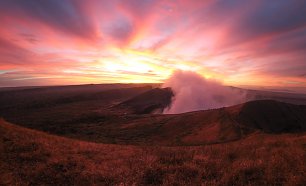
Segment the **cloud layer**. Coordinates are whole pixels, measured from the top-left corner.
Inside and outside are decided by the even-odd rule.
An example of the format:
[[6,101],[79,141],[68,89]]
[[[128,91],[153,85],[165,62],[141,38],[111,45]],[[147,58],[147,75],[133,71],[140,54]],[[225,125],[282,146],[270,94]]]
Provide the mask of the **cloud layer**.
[[200,74],[222,80],[228,85],[278,86],[283,87],[306,87],[306,15],[306,2],[299,0],[279,0],[275,1],[257,0],[207,0],[203,1],[191,0],[95,0],[88,1],[76,0],[46,0],[42,1],[28,0],[1,0],[0,5],[0,20],[2,24],[0,31],[0,86],[42,85],[55,84],[101,83],[110,82],[162,82],[176,69],[196,71]]

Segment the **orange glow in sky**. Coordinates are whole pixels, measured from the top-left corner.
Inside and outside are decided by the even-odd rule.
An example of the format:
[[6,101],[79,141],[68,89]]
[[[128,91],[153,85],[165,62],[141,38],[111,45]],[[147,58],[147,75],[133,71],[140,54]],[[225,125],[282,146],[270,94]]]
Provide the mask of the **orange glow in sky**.
[[0,2],[0,83],[0,87],[7,86],[58,85],[69,84],[100,83],[162,83],[177,69],[197,72],[207,78],[214,78],[228,85],[239,86],[267,86],[290,87],[306,87],[306,3],[298,0],[280,0],[276,1],[256,0],[245,1],[241,0],[202,0],[97,0],[46,0],[42,1],[28,0],[5,0]]

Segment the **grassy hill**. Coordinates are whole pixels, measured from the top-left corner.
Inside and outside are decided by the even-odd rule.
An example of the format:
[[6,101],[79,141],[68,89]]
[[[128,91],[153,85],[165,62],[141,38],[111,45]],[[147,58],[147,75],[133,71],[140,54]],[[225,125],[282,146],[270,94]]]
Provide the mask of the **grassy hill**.
[[208,185],[303,185],[306,181],[305,177],[306,167],[305,163],[306,153],[305,149],[306,141],[305,135],[299,134],[287,134],[271,135],[259,133],[255,133],[242,140],[228,143],[193,147],[171,147],[114,145],[90,143],[51,135],[33,130],[20,127],[0,120],[0,185],[7,185],[118,185],[122,184],[131,185],[197,185],[201,184]]

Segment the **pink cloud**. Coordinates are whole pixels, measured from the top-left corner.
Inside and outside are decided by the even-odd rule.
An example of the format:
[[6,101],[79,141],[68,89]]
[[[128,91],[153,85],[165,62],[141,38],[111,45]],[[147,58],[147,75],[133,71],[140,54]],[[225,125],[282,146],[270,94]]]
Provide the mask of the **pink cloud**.
[[[142,63],[152,64],[159,67],[154,70],[163,69],[174,70],[182,67],[192,69],[220,80],[225,79],[227,83],[236,85],[243,84],[272,84],[286,86],[278,80],[282,79],[304,82],[306,73],[305,60],[306,19],[304,15],[306,10],[306,3],[296,0],[284,0],[267,2],[263,0],[241,1],[243,0],[223,1],[172,0],[168,1],[159,0],[155,1],[146,0],[108,1],[93,0],[86,2],[77,0],[73,1],[47,0],[41,2],[16,0],[0,2],[0,20],[4,26],[0,27],[0,70],[18,70],[20,77],[22,73],[29,78],[23,81],[25,85],[31,85],[31,81],[43,75],[55,78],[57,83],[77,83],[80,76],[89,81],[98,82],[120,81],[125,75],[126,79],[132,78],[131,74],[135,74],[139,72],[121,71],[123,76],[117,77],[115,72],[107,72],[103,65],[105,63],[117,63],[123,65],[136,59]],[[6,76],[7,82],[1,86],[8,86],[11,77],[13,86],[13,76]],[[135,51],[131,60],[126,53],[131,50]],[[145,77],[149,79],[152,74],[148,73],[133,78]],[[167,71],[160,79],[166,79],[169,74]],[[47,84],[52,81],[47,78],[43,81]],[[64,73],[66,72],[81,72],[75,77],[76,73]],[[259,81],[265,77],[266,82]],[[92,70],[88,71],[90,64]],[[105,75],[92,75],[100,73]]]

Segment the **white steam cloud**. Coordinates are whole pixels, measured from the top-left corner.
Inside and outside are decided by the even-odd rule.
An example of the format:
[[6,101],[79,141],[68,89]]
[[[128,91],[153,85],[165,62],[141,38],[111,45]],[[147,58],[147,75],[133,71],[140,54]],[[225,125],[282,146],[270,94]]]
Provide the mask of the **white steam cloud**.
[[187,112],[191,111],[211,109],[224,107],[238,104],[242,103],[246,101],[246,96],[244,92],[238,89],[230,87],[224,86],[219,82],[214,80],[206,79],[200,75],[194,72],[188,71],[175,71],[171,76],[163,85],[163,87],[171,87],[171,88],[175,95],[169,108],[164,110],[163,114],[173,114]]

